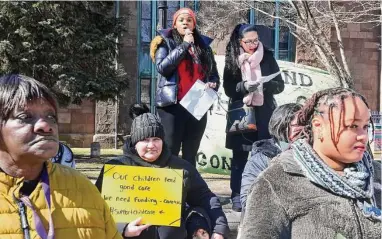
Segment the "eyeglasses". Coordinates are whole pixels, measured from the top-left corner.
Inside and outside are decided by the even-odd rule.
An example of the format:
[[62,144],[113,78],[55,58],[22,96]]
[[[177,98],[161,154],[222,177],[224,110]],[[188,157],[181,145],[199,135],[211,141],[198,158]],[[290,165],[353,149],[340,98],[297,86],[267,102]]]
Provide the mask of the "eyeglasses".
[[242,40],[244,44],[245,43],[247,45],[257,45],[259,43],[259,39],[256,39],[252,40],[245,40],[247,41]]

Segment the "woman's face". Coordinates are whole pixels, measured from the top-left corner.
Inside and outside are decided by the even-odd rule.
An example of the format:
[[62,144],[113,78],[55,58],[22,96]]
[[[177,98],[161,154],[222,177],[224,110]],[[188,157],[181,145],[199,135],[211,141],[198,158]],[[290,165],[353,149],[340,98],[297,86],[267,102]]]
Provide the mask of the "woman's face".
[[[337,107],[333,108],[332,124],[329,119],[329,106],[323,106],[323,113],[319,116],[315,116],[319,118],[317,122],[313,121],[314,132],[314,145],[316,145],[315,151],[318,151],[327,158],[340,163],[347,164],[357,162],[361,160],[367,148],[368,136],[368,128],[370,121],[370,113],[368,108],[364,102],[358,97],[349,97],[344,100],[343,108],[339,103]],[[332,131],[333,133],[333,141],[332,138]]]
[[255,31],[250,31],[252,32],[248,32],[244,33],[243,37],[240,41],[240,44],[246,53],[253,54],[256,50],[259,44],[258,33]]
[[155,137],[152,137],[148,138],[144,139],[146,140],[139,141],[137,142],[135,147],[138,154],[142,159],[148,162],[153,162],[157,160],[161,154],[162,153],[163,143],[162,139]]
[[57,115],[53,106],[44,99],[39,99],[29,103],[23,108],[15,109],[11,114],[8,120],[4,121],[1,127],[0,151],[7,153],[16,164],[20,163],[25,164],[32,164],[41,163],[55,156],[57,153],[59,145],[58,142],[58,132]]
[[184,36],[185,34],[186,29],[188,29],[192,31],[195,29],[195,25],[193,19],[189,14],[183,13],[178,16],[175,23],[175,27],[180,35]]

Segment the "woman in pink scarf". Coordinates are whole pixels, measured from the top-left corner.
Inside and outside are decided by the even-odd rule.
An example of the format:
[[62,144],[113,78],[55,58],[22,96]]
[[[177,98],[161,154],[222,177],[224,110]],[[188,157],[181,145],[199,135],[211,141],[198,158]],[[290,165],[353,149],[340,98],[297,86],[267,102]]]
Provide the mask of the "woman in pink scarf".
[[252,144],[256,141],[271,138],[268,129],[268,124],[273,111],[276,107],[273,95],[281,93],[284,89],[284,83],[280,74],[270,81],[263,84],[258,82],[260,77],[270,75],[279,71],[279,68],[271,50],[267,49],[259,40],[258,32],[255,25],[245,24],[238,24],[232,32],[230,40],[226,48],[226,52],[225,65],[223,79],[223,85],[226,95],[230,98],[230,102],[240,101],[249,107],[253,107],[256,117],[256,132],[251,132],[235,134],[227,134],[226,141],[226,148],[231,149],[233,153],[231,164],[231,181],[230,183],[232,192],[231,197],[234,211],[241,211],[240,196],[241,178],[248,156],[249,152],[252,148]]

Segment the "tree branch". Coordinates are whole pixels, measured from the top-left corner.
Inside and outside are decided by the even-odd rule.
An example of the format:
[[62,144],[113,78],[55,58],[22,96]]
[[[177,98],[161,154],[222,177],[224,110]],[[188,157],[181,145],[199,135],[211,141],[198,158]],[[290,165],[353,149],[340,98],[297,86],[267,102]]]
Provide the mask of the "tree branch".
[[346,73],[350,76],[351,76],[351,72],[350,71],[347,63],[345,54],[344,49],[343,42],[341,34],[339,27],[339,24],[335,13],[333,9],[332,1],[330,0],[328,0],[329,9],[332,16],[333,21],[336,32],[337,40],[337,44],[339,48],[343,66]]
[[266,12],[257,7],[248,5],[251,7],[251,8],[261,13],[274,19],[278,19],[288,23],[289,24],[290,24],[297,28],[302,30],[306,30],[305,28],[283,17],[277,16],[276,16],[272,14]]

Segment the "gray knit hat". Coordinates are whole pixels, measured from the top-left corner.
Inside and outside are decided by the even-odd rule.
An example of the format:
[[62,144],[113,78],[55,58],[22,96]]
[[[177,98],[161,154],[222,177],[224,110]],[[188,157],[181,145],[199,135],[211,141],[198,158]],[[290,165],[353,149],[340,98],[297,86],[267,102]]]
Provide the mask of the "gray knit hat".
[[131,143],[134,145],[139,141],[152,137],[157,137],[163,140],[164,140],[164,129],[162,124],[161,123],[159,118],[155,115],[151,113],[144,113],[135,117],[132,123],[131,130]]

